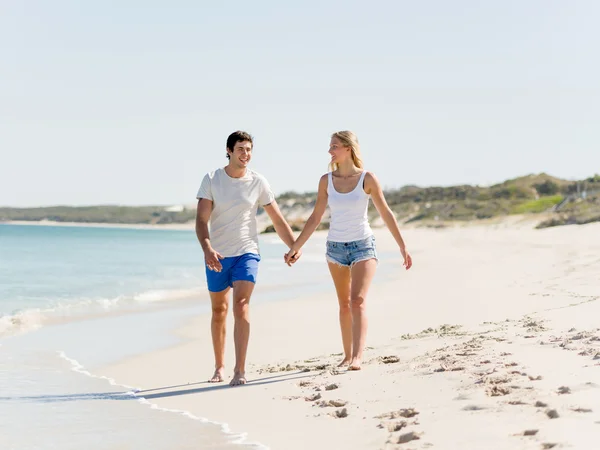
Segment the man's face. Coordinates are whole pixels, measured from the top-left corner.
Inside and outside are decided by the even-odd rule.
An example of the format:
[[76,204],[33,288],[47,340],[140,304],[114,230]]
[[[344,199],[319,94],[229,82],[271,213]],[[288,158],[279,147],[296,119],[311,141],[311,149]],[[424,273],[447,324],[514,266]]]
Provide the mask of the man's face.
[[234,146],[233,151],[229,150],[230,162],[234,165],[241,168],[243,167],[245,168],[249,163],[251,159],[252,151],[252,143],[248,141],[238,141]]

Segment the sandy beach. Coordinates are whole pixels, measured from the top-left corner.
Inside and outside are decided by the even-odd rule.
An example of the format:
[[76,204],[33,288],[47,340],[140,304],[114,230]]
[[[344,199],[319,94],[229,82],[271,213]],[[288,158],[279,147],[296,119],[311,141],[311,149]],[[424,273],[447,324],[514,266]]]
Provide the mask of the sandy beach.
[[[107,366],[99,372],[123,384],[140,388],[138,395],[161,407],[188,411],[195,415],[227,424],[233,433],[246,433],[246,442],[256,442],[273,449],[526,449],[562,448],[595,449],[600,439],[600,235],[600,224],[534,230],[530,223],[502,223],[493,225],[438,229],[405,229],[404,235],[414,260],[414,268],[404,272],[400,259],[385,264],[397,264],[397,278],[375,283],[367,300],[370,325],[363,371],[353,372],[337,369],[341,344],[333,285],[317,295],[252,305],[248,385],[234,388],[205,383],[214,368],[208,314],[191,318],[174,332],[184,340],[180,344]],[[378,251],[394,251],[394,242],[386,229],[376,230]],[[228,376],[233,366],[232,319],[230,314],[227,356]],[[302,264],[327,264],[302,260],[285,275],[292,278]]]

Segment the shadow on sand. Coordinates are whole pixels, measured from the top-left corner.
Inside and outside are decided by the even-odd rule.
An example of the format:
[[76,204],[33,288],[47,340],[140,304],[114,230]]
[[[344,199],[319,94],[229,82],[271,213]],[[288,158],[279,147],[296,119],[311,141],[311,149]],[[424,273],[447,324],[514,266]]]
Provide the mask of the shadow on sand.
[[0,402],[34,402],[45,403],[79,401],[88,400],[133,400],[144,399],[148,400],[185,395],[201,394],[205,392],[227,389],[249,388],[262,385],[288,381],[311,377],[314,375],[306,372],[288,372],[288,373],[250,380],[244,385],[232,387],[227,383],[211,383],[205,381],[132,391],[82,393],[55,395],[9,396],[0,396]]

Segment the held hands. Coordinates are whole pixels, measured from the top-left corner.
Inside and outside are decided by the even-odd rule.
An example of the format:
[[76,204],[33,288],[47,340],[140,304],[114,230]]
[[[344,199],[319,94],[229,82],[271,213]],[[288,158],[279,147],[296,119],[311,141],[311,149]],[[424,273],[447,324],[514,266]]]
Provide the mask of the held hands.
[[412,259],[410,255],[406,250],[405,248],[401,248],[400,251],[404,260],[403,266],[404,265],[406,270],[410,269],[412,266]]
[[284,261],[287,265],[291,267],[291,265],[295,263],[300,258],[302,254],[301,250],[296,250],[293,246],[289,251],[289,252],[284,255]]
[[222,268],[220,261],[222,259],[224,259],[224,257],[213,249],[212,248],[205,251],[205,261],[206,265],[209,269],[209,270],[217,272],[221,272]]

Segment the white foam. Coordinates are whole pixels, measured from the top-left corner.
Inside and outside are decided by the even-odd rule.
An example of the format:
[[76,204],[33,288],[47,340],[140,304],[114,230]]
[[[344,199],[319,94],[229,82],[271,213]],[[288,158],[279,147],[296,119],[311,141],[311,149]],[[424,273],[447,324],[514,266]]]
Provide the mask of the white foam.
[[0,337],[21,334],[37,330],[48,322],[76,318],[92,314],[104,313],[117,310],[121,307],[140,305],[196,298],[204,294],[206,288],[203,286],[195,288],[171,290],[151,290],[132,295],[124,295],[111,298],[83,299],[72,303],[56,302],[52,307],[44,308],[33,308],[15,312],[7,315],[0,315]]
[[31,309],[23,311],[10,315],[0,316],[0,336],[22,333],[35,330],[41,327],[44,321],[44,311],[39,309]]
[[233,433],[227,423],[216,422],[203,417],[197,416],[188,411],[161,407],[156,404],[151,402],[143,397],[138,397],[137,394],[142,389],[118,383],[112,378],[93,374],[87,370],[78,361],[67,356],[64,351],[58,351],[59,356],[70,363],[73,371],[89,377],[106,381],[112,386],[125,388],[129,391],[122,393],[123,396],[129,396],[137,399],[138,403],[148,406],[152,409],[163,412],[179,414],[183,416],[200,422],[219,426],[222,432],[231,438],[231,443],[242,445],[260,450],[270,450],[270,448],[260,443],[247,441],[247,433]]
[[136,302],[145,303],[149,303],[161,301],[178,300],[195,297],[204,294],[206,286],[187,289],[169,290],[150,290],[133,296],[133,298]]

